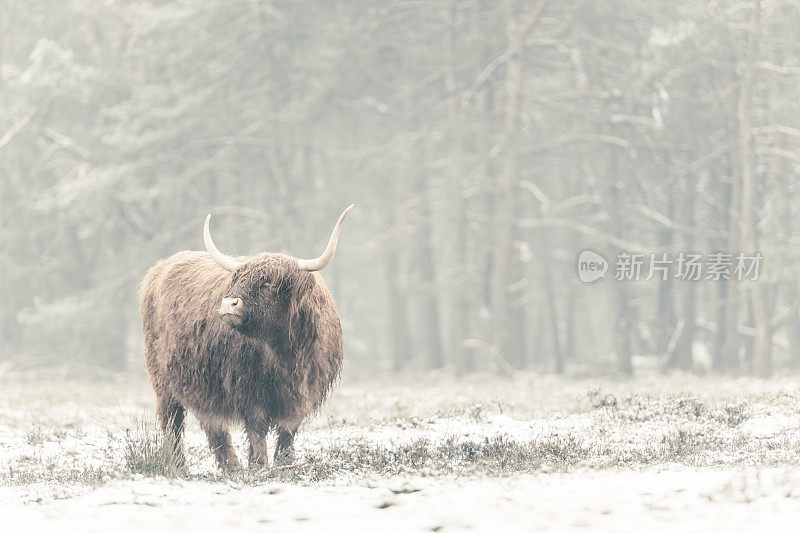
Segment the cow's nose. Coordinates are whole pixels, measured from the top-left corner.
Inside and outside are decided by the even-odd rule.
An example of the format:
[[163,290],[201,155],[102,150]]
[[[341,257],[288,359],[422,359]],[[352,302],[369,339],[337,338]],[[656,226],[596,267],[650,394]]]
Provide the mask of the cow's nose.
[[227,314],[231,314],[240,315],[241,313],[242,302],[241,298],[225,297],[222,301],[219,313],[222,315]]

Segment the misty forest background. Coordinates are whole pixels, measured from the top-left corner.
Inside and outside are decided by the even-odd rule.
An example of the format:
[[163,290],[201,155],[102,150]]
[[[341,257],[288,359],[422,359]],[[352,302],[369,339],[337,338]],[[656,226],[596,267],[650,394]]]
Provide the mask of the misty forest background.
[[[701,372],[770,374],[800,369],[800,218],[800,6],[796,1],[512,0],[375,1],[201,0],[162,1],[0,0],[0,373],[38,369],[60,372],[143,372],[136,285],[154,261],[183,249],[202,249],[202,219],[213,211],[212,231],[219,247],[230,254],[285,250],[305,258],[321,253],[338,213],[352,201],[358,205],[344,225],[337,258],[324,274],[339,304],[345,332],[346,372],[355,376],[429,371],[511,373],[519,369],[580,375],[677,368]],[[576,257],[586,247],[612,258],[619,252],[762,252],[759,282],[603,281],[587,286],[577,278]]]

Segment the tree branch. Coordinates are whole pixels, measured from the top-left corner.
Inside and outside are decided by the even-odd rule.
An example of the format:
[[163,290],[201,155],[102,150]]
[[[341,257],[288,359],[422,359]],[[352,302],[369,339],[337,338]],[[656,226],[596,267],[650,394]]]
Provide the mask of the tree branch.
[[597,239],[624,250],[629,251],[641,251],[649,249],[650,247],[627,241],[601,231],[596,228],[576,221],[565,219],[520,219],[517,225],[521,228],[564,228],[574,230],[583,234]]
[[768,125],[766,126],[756,127],[752,129],[753,134],[759,134],[780,133],[796,137],[800,137],[800,130],[792,127],[781,125]]
[[[510,46],[489,62],[479,74],[475,80],[464,93],[462,100],[465,102],[491,77],[495,70],[508,61],[513,55],[519,51],[516,47]],[[519,48],[521,48],[521,44],[529,35],[541,17],[548,0],[540,0],[529,16],[525,20],[521,29],[517,35],[517,42],[520,43]]]
[[10,128],[0,139],[0,150],[11,141],[30,121],[34,113],[29,113]]
[[782,157],[793,161],[800,162],[800,155],[798,153],[780,148],[768,147],[756,149],[756,153],[759,155],[772,155]]

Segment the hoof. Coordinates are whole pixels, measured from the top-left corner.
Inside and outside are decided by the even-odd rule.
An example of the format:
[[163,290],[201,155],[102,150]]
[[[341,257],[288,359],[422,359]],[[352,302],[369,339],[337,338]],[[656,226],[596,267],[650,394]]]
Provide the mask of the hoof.
[[261,456],[257,458],[250,458],[248,462],[248,466],[250,470],[260,470],[266,468],[268,465],[268,461],[266,457]]
[[224,462],[219,462],[218,465],[223,472],[229,473],[236,472],[242,470],[242,466],[240,462],[235,457]]
[[275,466],[287,466],[291,465],[295,463],[295,455],[293,451],[284,451],[286,452],[277,453],[275,456]]

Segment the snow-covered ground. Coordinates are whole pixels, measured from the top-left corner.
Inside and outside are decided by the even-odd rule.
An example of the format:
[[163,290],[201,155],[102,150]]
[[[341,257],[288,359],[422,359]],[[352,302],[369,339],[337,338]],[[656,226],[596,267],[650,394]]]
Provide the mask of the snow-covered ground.
[[[143,529],[200,530],[214,529],[339,530],[550,530],[583,529],[617,531],[795,530],[800,513],[800,386],[790,380],[729,380],[683,376],[642,378],[632,381],[580,380],[524,375],[509,381],[478,376],[460,381],[437,377],[396,382],[343,382],[320,414],[305,425],[297,439],[297,455],[294,465],[226,476],[216,471],[200,430],[192,419],[187,429],[188,469],[175,477],[140,472],[127,461],[132,434],[151,421],[152,397],[144,380],[110,383],[7,381],[0,388],[0,524],[35,530],[95,531]],[[241,458],[246,458],[244,437],[235,435]]]
[[5,530],[107,531],[111,529],[197,531],[234,529],[246,531],[271,526],[280,531],[445,531],[470,529],[478,531],[529,531],[581,529],[595,531],[796,531],[800,512],[797,471],[773,468],[761,470],[659,469],[640,471],[585,471],[493,478],[405,478],[363,481],[345,485],[298,485],[274,482],[261,486],[159,479],[116,481],[74,497],[32,505],[16,505],[1,511]]

